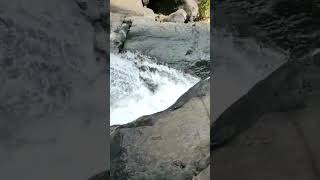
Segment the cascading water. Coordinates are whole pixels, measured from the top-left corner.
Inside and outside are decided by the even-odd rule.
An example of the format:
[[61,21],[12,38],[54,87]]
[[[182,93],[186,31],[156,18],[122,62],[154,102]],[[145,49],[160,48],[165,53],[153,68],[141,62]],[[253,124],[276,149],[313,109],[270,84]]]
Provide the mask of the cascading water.
[[121,54],[110,54],[110,80],[111,84],[110,89],[110,94],[111,98],[110,107],[111,118],[110,125],[123,124],[130,122],[144,115],[152,114],[164,110],[174,103],[177,99],[191,87],[199,81],[199,79],[163,65],[156,64],[151,58],[137,53],[128,52]]

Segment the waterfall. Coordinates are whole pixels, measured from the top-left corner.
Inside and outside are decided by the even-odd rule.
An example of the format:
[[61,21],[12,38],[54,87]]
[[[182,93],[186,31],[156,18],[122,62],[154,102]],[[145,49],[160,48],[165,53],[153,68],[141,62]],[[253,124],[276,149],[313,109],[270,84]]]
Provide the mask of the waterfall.
[[110,118],[110,125],[123,124],[130,122],[144,115],[149,115],[164,110],[174,103],[179,97],[195,84],[199,81],[199,79],[190,75],[164,65],[157,64],[155,59],[138,53],[126,52],[127,53],[117,54],[111,53],[110,56]]

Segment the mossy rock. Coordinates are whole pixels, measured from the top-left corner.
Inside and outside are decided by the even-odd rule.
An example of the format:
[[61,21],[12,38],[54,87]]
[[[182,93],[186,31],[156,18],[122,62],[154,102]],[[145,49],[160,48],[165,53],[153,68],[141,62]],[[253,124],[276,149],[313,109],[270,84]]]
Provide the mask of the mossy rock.
[[210,16],[210,0],[200,0],[199,5],[199,18],[200,20],[209,18]]

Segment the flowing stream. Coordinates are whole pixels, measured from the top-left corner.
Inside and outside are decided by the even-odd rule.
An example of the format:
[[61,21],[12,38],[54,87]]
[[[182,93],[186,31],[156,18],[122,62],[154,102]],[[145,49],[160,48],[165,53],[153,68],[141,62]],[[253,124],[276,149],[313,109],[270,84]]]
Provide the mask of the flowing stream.
[[111,95],[110,104],[110,125],[123,124],[133,121],[142,116],[152,114],[164,110],[170,106],[184,93],[200,80],[190,75],[189,75],[163,65],[157,64],[154,59],[137,53],[127,52],[122,54],[110,54],[110,97]]

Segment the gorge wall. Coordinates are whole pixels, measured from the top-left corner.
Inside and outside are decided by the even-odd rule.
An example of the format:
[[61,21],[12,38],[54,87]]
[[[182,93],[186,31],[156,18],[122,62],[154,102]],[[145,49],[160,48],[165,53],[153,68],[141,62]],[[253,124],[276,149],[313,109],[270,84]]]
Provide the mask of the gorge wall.
[[[243,95],[230,101],[229,107],[222,104],[223,100],[216,102],[217,106],[221,105],[225,107],[218,116],[214,117],[211,128],[211,166],[213,170],[211,176],[218,179],[231,179],[235,177],[242,179],[319,179],[319,159],[318,150],[319,144],[316,140],[319,124],[317,120],[319,116],[319,87],[320,70],[317,64],[318,58],[319,16],[318,11],[319,1],[241,1],[225,0],[215,3],[216,20],[215,28],[226,30],[232,34],[235,39],[242,39],[252,38],[263,47],[267,47],[280,53],[285,59],[274,70],[269,71],[268,75],[250,86],[246,86]],[[216,93],[213,93],[213,103],[215,96],[221,99],[232,96],[232,92]],[[212,83],[221,81],[225,78],[219,73],[212,77]],[[275,60],[272,58],[262,60],[267,64]],[[223,85],[216,88],[228,88],[232,83]],[[261,58],[253,59],[260,62]]]
[[108,41],[108,27],[107,20],[109,16],[107,10],[107,1],[87,1],[63,0],[41,1],[36,0],[26,1],[13,0],[11,1],[0,1],[0,80],[1,84],[0,103],[0,169],[1,179],[23,179],[27,180],[42,179],[52,180],[61,179],[87,179],[93,175],[106,169],[108,165],[106,139],[105,127],[107,114],[106,110],[108,106],[105,92],[106,86],[106,73]]

